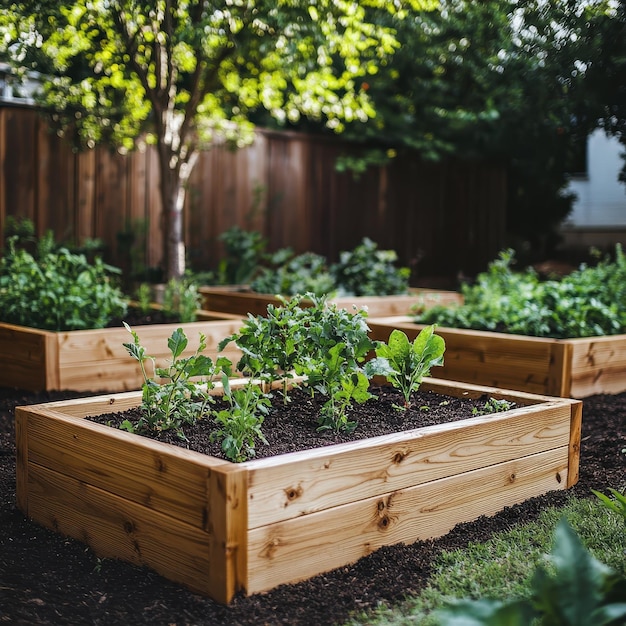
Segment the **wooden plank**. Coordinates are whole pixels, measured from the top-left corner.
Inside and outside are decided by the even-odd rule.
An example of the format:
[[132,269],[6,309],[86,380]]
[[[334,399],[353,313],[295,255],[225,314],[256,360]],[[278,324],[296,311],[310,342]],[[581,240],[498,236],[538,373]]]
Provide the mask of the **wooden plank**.
[[211,594],[212,590],[206,586],[207,574],[212,566],[208,548],[209,536],[207,532],[196,526],[185,524],[171,516],[122,498],[76,479],[31,463],[29,481],[29,515],[45,526],[84,542],[99,556],[122,559],[138,565],[148,565],[157,572],[200,593]]
[[17,409],[15,412],[15,431],[16,453],[16,503],[18,508],[28,516],[29,498],[29,493],[28,489],[29,481],[29,476],[28,472],[29,466],[28,445],[29,441],[28,424],[28,417]]
[[220,601],[228,603],[237,592],[247,588],[247,524],[248,520],[247,471],[243,466],[234,464],[220,466],[219,470],[210,472],[208,491],[208,510],[210,517],[208,531],[211,537],[210,546],[210,557],[212,565],[208,573],[208,585],[213,596],[221,598]]
[[568,488],[578,483],[579,477],[580,453],[582,425],[583,402],[577,401],[571,403],[571,419],[570,436],[568,450],[568,471],[566,488]]
[[8,185],[5,182],[5,168],[7,148],[6,131],[5,129],[7,116],[7,108],[0,107],[0,241],[5,241],[7,207],[6,198]]
[[[369,317],[400,315],[408,315],[414,307],[429,308],[437,304],[445,304],[460,303],[462,297],[458,292],[437,290],[413,289],[410,294],[382,296],[362,296],[356,297],[346,296],[330,298],[329,302],[351,311],[355,309],[366,309]],[[200,287],[200,293],[202,297],[202,308],[220,312],[224,312],[244,316],[249,314],[256,315],[266,315],[268,303],[279,307],[282,303],[276,295],[251,292],[248,287],[241,285],[218,287]],[[303,301],[302,306],[310,305],[310,301]]]
[[87,421],[55,414],[53,420],[31,412],[28,416],[28,457],[31,468],[36,464],[75,478],[82,483],[105,489],[125,500],[131,501],[155,511],[174,516],[186,523],[204,529],[210,514],[207,509],[207,481],[212,470],[229,462],[149,439],[138,437],[123,431]]
[[[133,340],[124,327],[89,330],[53,332],[21,326],[0,323],[0,356],[9,364],[4,373],[4,385],[37,391],[44,390],[70,389],[80,391],[120,391],[140,388],[143,382],[140,366],[128,354],[122,343]],[[215,359],[219,342],[240,329],[243,319],[233,315],[231,319],[217,319],[185,324],[167,324],[138,327],[141,340],[148,353],[155,357],[159,367],[167,365],[171,357],[166,341],[175,329],[182,327],[188,336],[189,345],[183,355],[189,355],[198,348],[200,332],[205,334],[207,341],[206,355]],[[230,346],[220,354],[236,362],[240,357],[240,352],[234,345]]]
[[49,340],[51,333],[36,329],[29,329],[25,327],[10,324],[0,323],[0,360],[6,364],[3,373],[3,385],[10,387],[36,391],[46,389],[47,379],[46,367],[47,363],[47,348],[50,344]]
[[401,542],[409,543],[443,535],[461,522],[496,513],[503,508],[551,490],[564,488],[567,481],[568,446],[512,461],[495,464],[485,468],[355,502],[351,504],[251,530],[248,539],[248,593],[261,592],[282,583],[294,582],[355,561],[383,546]]
[[592,395],[621,393],[626,390],[626,334],[618,335],[565,340],[572,350],[571,363],[571,397],[583,398]]
[[247,464],[249,468],[250,529],[305,515],[322,510],[476,469],[484,466],[567,446],[570,441],[570,407],[561,403],[548,403],[511,410],[505,414],[494,414],[373,438],[368,440],[263,459]]
[[96,237],[95,230],[95,217],[96,177],[96,159],[98,154],[96,150],[86,150],[81,152],[76,155],[77,163],[77,179],[76,183],[77,189],[76,201],[75,226],[76,242],[80,245],[84,243],[86,239],[92,239]]
[[[436,332],[446,341],[446,349],[444,366],[435,368],[432,372],[439,378],[488,385],[507,389],[522,390],[546,395],[551,373],[554,339],[538,338],[500,333],[438,327]],[[415,324],[406,316],[390,317],[368,319],[372,339],[387,340],[391,328],[398,328],[404,331],[410,339],[414,338],[425,325]]]

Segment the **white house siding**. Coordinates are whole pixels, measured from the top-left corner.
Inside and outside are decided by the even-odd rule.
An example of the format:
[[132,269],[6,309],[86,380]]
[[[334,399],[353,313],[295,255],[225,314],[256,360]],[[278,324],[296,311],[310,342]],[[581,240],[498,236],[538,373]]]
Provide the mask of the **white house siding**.
[[577,197],[573,204],[572,211],[562,226],[563,246],[568,247],[611,246],[618,242],[626,244],[626,186],[617,180],[623,161],[620,155],[623,149],[615,138],[607,137],[603,131],[597,130],[589,138],[587,150],[587,175],[572,178],[567,190],[575,193]]

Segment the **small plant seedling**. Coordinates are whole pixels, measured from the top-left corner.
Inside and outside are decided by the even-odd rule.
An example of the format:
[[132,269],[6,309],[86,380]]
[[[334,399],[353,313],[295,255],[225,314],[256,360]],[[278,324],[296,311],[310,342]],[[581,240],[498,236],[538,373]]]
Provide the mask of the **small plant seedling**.
[[498,399],[491,397],[486,400],[482,409],[475,408],[471,411],[473,415],[484,415],[507,411],[511,409],[515,406],[515,403],[504,399]]
[[215,418],[220,426],[210,435],[214,439],[220,437],[222,441],[222,449],[227,458],[234,462],[242,462],[255,456],[255,445],[257,438],[267,445],[268,442],[260,429],[270,406],[270,397],[262,392],[261,388],[249,379],[243,387],[234,389],[230,386],[229,376],[225,373],[222,377],[222,383],[224,392],[223,396],[229,407],[216,412]]
[[[182,437],[182,426],[186,423],[193,423],[204,415],[208,407],[213,401],[209,391],[214,387],[214,379],[226,367],[230,367],[230,361],[222,356],[215,363],[205,355],[201,354],[206,347],[206,337],[201,333],[198,348],[190,357],[182,358],[189,341],[181,328],[176,329],[168,340],[171,359],[169,366],[162,368],[156,366],[155,358],[147,354],[145,348],[141,343],[137,333],[124,321],[124,326],[132,335],[134,341],[123,344],[130,356],[139,362],[144,380],[142,388],[142,416],[136,428],[126,421],[123,426],[126,430],[142,430],[157,431],[173,429]],[[149,375],[146,365],[150,361],[152,365],[153,376]],[[165,379],[166,383],[160,384],[155,378]]]
[[375,349],[377,357],[368,362],[365,369],[371,374],[384,375],[393,386],[401,391],[404,399],[404,405],[398,408],[405,410],[411,406],[411,394],[418,390],[423,378],[429,374],[432,367],[443,365],[445,348],[445,343],[443,338],[435,334],[436,325],[433,324],[423,329],[411,344],[405,332],[395,328],[391,333],[387,344],[381,342]]

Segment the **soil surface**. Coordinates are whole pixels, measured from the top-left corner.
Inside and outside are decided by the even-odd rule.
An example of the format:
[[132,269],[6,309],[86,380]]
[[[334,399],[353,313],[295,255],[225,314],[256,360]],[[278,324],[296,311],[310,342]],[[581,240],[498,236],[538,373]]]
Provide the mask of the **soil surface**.
[[[294,585],[284,585],[270,592],[250,597],[237,597],[228,608],[167,581],[149,570],[110,559],[100,560],[83,544],[56,534],[29,521],[15,508],[15,480],[14,407],[86,394],[56,392],[38,394],[0,387],[0,623],[66,625],[94,624],[99,625],[296,625],[327,626],[344,623],[351,613],[401,601],[408,594],[416,593],[427,584],[432,561],[440,551],[464,546],[471,541],[484,541],[496,532],[533,519],[545,506],[565,504],[570,494],[592,498],[591,489],[623,488],[626,481],[626,457],[622,451],[626,446],[626,394],[593,396],[584,400],[580,482],[568,492],[556,491],[504,510],[495,516],[460,525],[442,538],[381,549],[356,563]],[[422,417],[432,417],[432,411],[421,411]]]

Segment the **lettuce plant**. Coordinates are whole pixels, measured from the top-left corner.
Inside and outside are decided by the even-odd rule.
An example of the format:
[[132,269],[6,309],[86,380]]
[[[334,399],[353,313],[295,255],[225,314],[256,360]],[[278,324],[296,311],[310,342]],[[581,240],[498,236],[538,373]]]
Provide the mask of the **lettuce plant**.
[[429,375],[432,367],[442,366],[444,361],[445,343],[442,337],[435,334],[435,324],[423,328],[411,344],[405,332],[395,328],[391,333],[387,344],[381,342],[374,351],[378,357],[367,363],[366,370],[373,374],[380,374],[386,376],[387,381],[402,392],[404,403],[403,407],[398,407],[407,410],[411,404],[411,394],[418,390],[423,378]]

